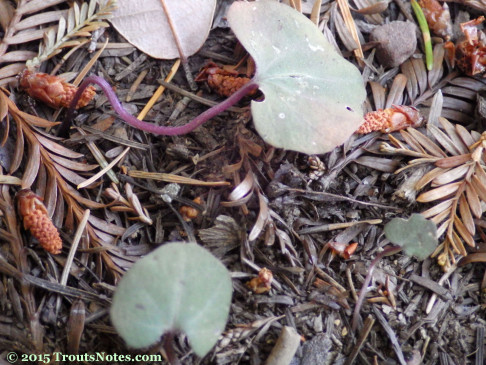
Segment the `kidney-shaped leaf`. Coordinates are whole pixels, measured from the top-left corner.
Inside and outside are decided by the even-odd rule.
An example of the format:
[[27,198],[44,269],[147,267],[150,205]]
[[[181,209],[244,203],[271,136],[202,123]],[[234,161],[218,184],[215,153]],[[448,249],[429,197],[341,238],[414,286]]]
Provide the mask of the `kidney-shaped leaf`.
[[117,331],[129,346],[136,348],[147,347],[157,342],[164,332],[181,330],[186,334],[195,353],[202,357],[213,347],[226,324],[231,299],[232,283],[228,272],[222,263],[206,250],[196,244],[167,243],[135,263],[131,269],[125,274],[117,287],[110,312],[112,321]]
[[412,214],[408,220],[400,218],[395,218],[393,219],[385,225],[384,230],[386,237],[393,243],[401,246],[407,255],[416,257],[421,260],[423,260],[430,256],[436,248],[438,243],[437,232],[437,228],[434,222],[427,220],[422,214]]
[[[110,20],[116,29],[133,45],[145,53],[155,58],[168,59],[179,58],[179,53],[172,32],[161,4],[160,0],[117,0],[118,7]],[[211,26],[217,0],[165,0],[166,5],[184,54],[187,57],[197,52],[206,40]]]
[[235,1],[227,13],[228,22],[242,44],[253,57],[257,66],[257,72],[254,79],[266,98],[263,102],[252,102],[252,113],[256,129],[265,141],[277,147],[294,150],[310,154],[317,154],[327,152],[344,143],[363,121],[362,105],[366,96],[365,89],[361,75],[357,68],[340,56],[314,24],[303,15],[286,5],[270,0],[255,2]]

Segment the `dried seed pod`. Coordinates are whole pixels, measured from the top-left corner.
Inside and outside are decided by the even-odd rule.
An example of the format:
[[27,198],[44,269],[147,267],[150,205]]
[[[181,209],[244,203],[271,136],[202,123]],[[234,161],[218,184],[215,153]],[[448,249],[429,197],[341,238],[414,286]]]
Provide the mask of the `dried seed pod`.
[[[47,74],[34,72],[26,68],[20,75],[20,86],[32,97],[45,103],[54,108],[65,107],[69,107],[72,100],[77,90],[76,86],[67,82],[60,77]],[[92,85],[86,88],[77,104],[76,109],[86,106],[91,101],[95,94],[95,89]]]
[[195,81],[207,81],[208,85],[218,94],[226,97],[230,96],[244,85],[250,81],[251,79],[247,77],[240,77],[236,71],[223,69],[213,62],[209,62],[206,66],[205,65],[195,79]]
[[320,160],[318,156],[314,155],[312,155],[308,157],[308,161],[307,162],[309,167],[312,171],[309,172],[309,178],[312,180],[316,180],[323,176],[326,170],[325,164]]
[[418,2],[423,11],[429,27],[433,33],[448,40],[452,37],[452,25],[451,18],[448,6],[445,2],[442,6],[437,0],[419,0]]
[[344,259],[349,259],[352,254],[356,251],[358,244],[357,242],[348,244],[346,243],[333,242],[329,242],[327,245],[331,248],[331,252],[335,255],[338,255]]
[[45,250],[53,254],[59,254],[62,249],[62,241],[58,231],[51,220],[41,198],[28,189],[23,189],[17,193],[17,202],[19,214],[22,216],[24,229],[30,230],[31,234],[36,238]]
[[[195,208],[190,206],[182,206],[179,208],[179,212],[184,220],[184,221],[188,222],[198,217],[199,213],[198,209]],[[197,197],[192,201],[197,204],[202,204],[202,200],[200,197]]]
[[484,16],[477,17],[479,18],[461,24],[461,30],[464,34],[465,38],[456,44],[455,51],[455,60],[458,67],[468,75],[471,76],[482,73],[486,70],[486,36],[484,32],[478,30],[477,26],[481,24],[484,20]]
[[377,111],[367,113],[364,117],[365,121],[358,129],[355,133],[362,134],[366,134],[375,131],[380,131],[383,133],[389,133],[410,127],[417,127],[421,125],[423,119],[418,110],[414,107],[398,105],[392,105],[392,107],[384,110],[380,109]]
[[271,284],[273,280],[273,275],[270,270],[266,268],[262,268],[259,272],[257,277],[253,278],[248,282],[246,284],[251,290],[257,294],[261,294],[270,291],[271,287]]

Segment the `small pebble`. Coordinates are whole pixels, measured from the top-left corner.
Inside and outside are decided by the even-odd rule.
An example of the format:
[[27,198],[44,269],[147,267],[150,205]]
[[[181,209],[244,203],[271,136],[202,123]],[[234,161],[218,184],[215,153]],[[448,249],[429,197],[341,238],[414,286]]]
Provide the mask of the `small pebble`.
[[376,50],[376,56],[379,62],[386,68],[396,67],[400,65],[412,55],[415,51],[417,43],[416,32],[416,25],[410,22],[394,21],[387,24],[374,28],[370,35],[370,40],[380,42],[380,44]]

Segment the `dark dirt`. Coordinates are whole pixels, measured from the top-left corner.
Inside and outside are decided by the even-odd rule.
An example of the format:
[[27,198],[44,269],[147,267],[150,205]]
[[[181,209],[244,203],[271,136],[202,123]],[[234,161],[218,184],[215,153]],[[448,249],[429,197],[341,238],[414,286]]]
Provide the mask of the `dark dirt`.
[[[159,137],[136,131],[117,119],[108,131],[89,137],[107,156],[115,156],[121,152],[118,144],[107,139],[105,135],[113,135],[143,144],[144,150],[132,149],[121,164],[128,170],[169,173],[205,181],[230,181],[229,187],[182,185],[169,204],[161,198],[169,183],[130,177],[115,169],[122,182],[118,189],[125,195],[125,183],[129,183],[155,223],[148,225],[129,219],[133,214],[102,209],[91,212],[99,218],[129,229],[116,243],[117,251],[106,249],[117,269],[106,265],[95,251],[76,261],[67,286],[88,291],[99,300],[82,298],[87,313],[78,353],[133,353],[116,334],[108,319],[109,301],[119,275],[142,255],[165,242],[186,240],[192,237],[219,257],[233,275],[234,293],[226,331],[213,351],[202,360],[195,356],[183,334],[177,337],[176,351],[183,364],[263,364],[276,342],[283,326],[293,326],[303,339],[291,365],[350,364],[354,352],[356,364],[385,364],[414,363],[411,359],[423,356],[423,364],[479,364],[484,346],[486,303],[484,293],[485,263],[471,264],[457,269],[439,285],[443,273],[433,258],[420,262],[401,253],[383,259],[376,269],[366,302],[361,310],[359,328],[354,334],[350,324],[356,299],[372,260],[387,243],[383,235],[383,224],[395,217],[407,217],[412,213],[424,210],[423,206],[397,197],[395,193],[413,171],[395,175],[354,162],[358,157],[371,156],[379,141],[388,139],[386,135],[375,134],[353,138],[347,145],[318,158],[326,168],[319,171],[310,168],[308,156],[289,151],[277,150],[265,144],[255,132],[247,110],[248,99],[238,105],[247,111],[240,113],[224,113],[188,135],[176,137]],[[122,99],[140,72],[149,71],[131,101],[123,104],[135,116],[158,85],[157,81],[168,73],[174,62],[144,59],[116,82],[115,78],[143,55],[132,47],[125,51],[112,50],[100,58],[91,71],[108,79]],[[0,363],[8,351],[28,354],[37,352],[30,334],[29,320],[22,311],[22,287],[11,277],[3,273],[0,288]],[[35,306],[44,332],[41,351],[68,353],[68,339],[74,334],[67,329],[74,298],[47,288],[34,288]],[[210,59],[220,63],[237,64],[234,52],[235,40],[228,29],[215,29],[200,52],[189,60],[194,75]],[[62,230],[66,246],[59,258],[53,258],[41,250],[28,234],[24,234],[31,275],[55,282],[60,273],[74,233]],[[168,90],[144,120],[165,124],[183,99],[179,93]],[[112,115],[112,109],[101,94],[94,103],[79,112],[78,125],[88,126]],[[245,285],[264,266],[274,273],[274,282],[269,293],[255,294]],[[29,104],[22,93],[12,89],[16,102],[29,112],[53,121],[53,110],[38,104]],[[358,243],[357,251],[347,261],[325,249],[327,242]],[[197,197],[203,198],[198,217],[183,224],[176,212]],[[207,108],[191,100],[171,123],[180,126]],[[84,140],[75,136],[62,144],[85,155],[89,163],[96,163]],[[87,61],[87,53],[83,50],[76,52],[63,67],[63,71],[78,71]],[[82,194],[95,201],[111,184],[105,176],[99,185]],[[386,73],[375,63],[378,70],[369,77],[390,86],[397,71]],[[230,201],[230,192],[242,181],[252,188],[238,200]],[[263,210],[269,212],[261,231],[253,241],[248,239]],[[183,72],[179,71],[172,83],[189,91]],[[199,85],[202,96],[207,99],[222,100],[204,85]],[[387,13],[391,19],[403,19],[393,1]],[[406,164],[406,158],[393,157],[393,166]],[[9,245],[2,242],[0,255],[8,257]],[[113,30],[108,30],[112,42],[123,42]],[[369,333],[363,339],[363,323],[372,325]],[[467,8],[451,3],[453,13]],[[160,354],[160,345],[144,353]],[[382,220],[379,224],[359,223],[365,220]],[[54,59],[45,66],[47,72],[58,60]],[[484,241],[481,231],[477,236],[478,244]]]

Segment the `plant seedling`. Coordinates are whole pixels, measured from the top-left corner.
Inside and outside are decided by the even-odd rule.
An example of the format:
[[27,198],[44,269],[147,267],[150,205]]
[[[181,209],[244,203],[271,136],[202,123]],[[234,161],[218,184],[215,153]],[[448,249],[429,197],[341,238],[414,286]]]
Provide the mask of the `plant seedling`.
[[371,281],[374,269],[378,263],[383,257],[393,255],[403,250],[408,256],[414,256],[420,260],[423,260],[430,256],[436,248],[438,243],[437,232],[437,228],[434,222],[427,220],[422,214],[412,214],[408,220],[400,218],[394,218],[384,226],[384,231],[386,238],[396,245],[388,246],[380,253],[376,257],[371,263],[366,278],[360,291],[353,315],[352,325],[352,329],[356,330],[360,309],[364,300],[368,286]]
[[230,276],[223,264],[206,250],[197,244],[169,243],[163,245],[135,263],[131,269],[126,272],[116,289],[110,313],[112,321],[117,331],[131,348],[146,348],[156,343],[164,334],[164,345],[171,364],[180,364],[173,351],[173,335],[179,331],[184,331],[195,353],[201,357],[205,356],[214,345],[225,326],[231,301],[232,285]]
[[[313,23],[303,15],[288,6],[275,1],[264,0],[257,2],[235,1],[228,10],[227,19],[235,34],[254,59],[257,67],[256,73],[252,80],[242,87],[226,100],[201,114],[186,125],[179,127],[170,127],[158,126],[138,120],[124,110],[108,83],[102,78],[95,76],[88,77],[80,86],[71,105],[76,105],[79,96],[91,82],[100,86],[115,110],[125,122],[136,128],[156,134],[167,135],[186,134],[237,102],[246,95],[259,88],[264,94],[264,101],[252,101],[252,114],[257,131],[265,141],[276,147],[293,150],[309,154],[320,154],[330,151],[346,141],[363,121],[362,105],[367,95],[360,72],[354,65],[342,58]],[[74,108],[70,107],[67,122],[61,126],[59,134],[67,135]]]

